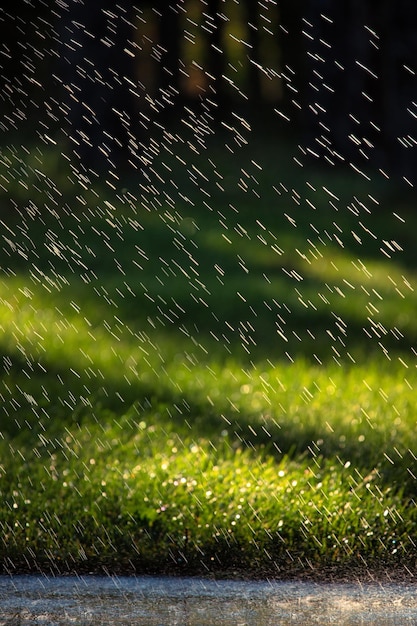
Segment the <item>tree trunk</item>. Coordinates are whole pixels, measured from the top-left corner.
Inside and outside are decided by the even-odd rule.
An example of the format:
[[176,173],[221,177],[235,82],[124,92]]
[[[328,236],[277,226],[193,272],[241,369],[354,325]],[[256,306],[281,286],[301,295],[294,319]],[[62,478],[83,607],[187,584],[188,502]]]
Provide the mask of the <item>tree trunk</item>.
[[255,108],[262,97],[261,91],[260,68],[261,63],[260,44],[259,19],[259,11],[258,0],[246,0],[245,4],[248,29],[248,42],[250,49],[248,56],[249,63],[248,72],[248,95]]
[[282,82],[283,96],[282,109],[298,127],[304,125],[304,113],[302,105],[305,100],[307,63],[305,52],[306,42],[302,32],[305,0],[294,0],[290,2],[283,2],[279,3],[279,38],[279,46],[281,58],[279,63]]
[[166,121],[170,121],[177,113],[176,108],[179,104],[180,96],[180,70],[181,48],[182,33],[181,28],[181,16],[182,10],[180,6],[181,3],[167,0],[159,0],[156,5],[159,18],[158,50],[157,54],[158,58],[158,78],[156,103]]

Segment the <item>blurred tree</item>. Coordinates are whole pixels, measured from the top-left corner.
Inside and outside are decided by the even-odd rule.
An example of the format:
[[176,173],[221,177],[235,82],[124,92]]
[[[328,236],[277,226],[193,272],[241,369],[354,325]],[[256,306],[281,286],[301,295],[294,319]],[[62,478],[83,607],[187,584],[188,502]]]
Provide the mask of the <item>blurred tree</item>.
[[382,0],[341,0],[336,3],[331,0],[308,0],[303,20],[305,70],[303,106],[307,147],[312,153],[331,162],[349,162],[361,167],[380,166],[416,181],[416,158],[417,102],[416,60],[417,56],[417,4],[411,0]]
[[14,101],[17,91],[23,87],[22,79],[23,69],[22,65],[27,45],[27,31],[30,27],[30,23],[32,15],[31,7],[22,2],[17,16],[15,3],[9,0],[4,2],[0,10],[0,26],[1,30],[0,53],[0,77],[1,83],[0,98],[4,107],[9,108],[10,103]]
[[302,115],[302,102],[304,97],[306,74],[305,42],[303,34],[303,19],[305,7],[305,0],[293,0],[293,2],[281,2],[279,6],[278,23],[276,30],[279,38],[280,68],[283,90],[283,98],[282,107],[299,125]]
[[313,154],[323,156],[331,163],[355,159],[360,148],[360,140],[356,138],[364,133],[370,118],[367,101],[363,94],[370,76],[366,69],[370,70],[368,38],[364,26],[366,22],[366,2],[359,0],[341,0],[337,3],[327,0],[309,0],[303,21],[303,32],[305,40],[305,62],[306,72],[304,90],[304,116],[309,148]]
[[245,0],[245,10],[248,29],[248,39],[247,43],[250,49],[248,56],[249,63],[248,74],[248,94],[252,102],[259,101],[262,93],[260,76],[261,58],[260,50],[261,40],[261,32],[259,26],[259,4],[258,0]]
[[101,0],[95,3],[84,0],[70,0],[58,5],[59,16],[61,75],[65,92],[66,116],[68,124],[68,136],[73,146],[73,153],[87,171],[97,174],[110,171],[117,177],[118,173],[131,166],[135,167],[138,147],[137,142],[138,95],[135,77],[136,48],[135,39],[134,10],[131,0]]
[[[20,128],[23,121],[34,118],[34,112],[58,121],[60,108],[67,122],[66,129],[74,157],[90,172],[112,171],[115,176],[126,167],[138,167],[139,140],[146,142],[139,132],[140,112],[161,114],[165,123],[177,120],[184,99],[193,97],[210,101],[208,110],[218,109],[220,119],[237,102],[232,100],[240,89],[257,105],[262,98],[261,66],[264,62],[267,41],[263,25],[267,17],[267,0],[186,0],[64,0],[3,0],[0,10],[0,99],[5,115],[4,128]],[[279,24],[274,24],[273,30],[279,43],[279,66],[283,87],[283,107],[291,119],[293,129],[301,120],[310,153],[331,162],[373,163],[396,170],[411,179],[417,179],[417,78],[417,3],[413,0],[284,0],[278,2]],[[150,18],[151,24],[143,27],[147,43],[142,54],[136,40],[137,14]],[[147,67],[149,92],[136,79],[139,65]],[[55,87],[64,86],[61,100],[51,89],[51,75],[55,80]],[[193,32],[185,45],[184,23]],[[228,78],[232,68],[236,90]],[[192,54],[196,55],[194,64],[189,60]],[[234,30],[228,20],[236,21]]]
[[52,0],[40,0],[35,4],[27,0],[3,0],[0,10],[0,100],[3,114],[8,116],[3,125],[3,129],[21,129],[23,123],[32,117],[33,110],[40,109],[43,87],[46,78],[45,74],[50,68],[50,63],[46,62],[52,55],[50,20],[51,6]]
[[158,79],[157,83],[158,89],[157,104],[163,112],[163,116],[167,120],[174,118],[176,114],[175,107],[179,105],[180,97],[180,73],[181,43],[183,35],[181,23],[181,17],[183,9],[181,1],[156,0],[154,8],[159,19],[157,52],[158,62]]
[[[412,0],[398,0],[394,3],[389,0],[384,0],[378,4],[379,11],[375,13],[377,17],[377,29],[380,34],[379,67],[380,81],[377,96],[379,105],[377,121],[382,131],[385,151],[388,156],[388,167],[417,184],[417,4]],[[374,0],[373,5],[376,8]]]
[[206,0],[207,8],[205,14],[206,19],[207,49],[205,66],[208,77],[211,82],[211,89],[208,95],[209,99],[214,100],[217,111],[224,111],[227,107],[227,96],[224,79],[226,62],[226,56],[223,43],[224,23],[225,18],[222,12],[222,4],[221,0]]

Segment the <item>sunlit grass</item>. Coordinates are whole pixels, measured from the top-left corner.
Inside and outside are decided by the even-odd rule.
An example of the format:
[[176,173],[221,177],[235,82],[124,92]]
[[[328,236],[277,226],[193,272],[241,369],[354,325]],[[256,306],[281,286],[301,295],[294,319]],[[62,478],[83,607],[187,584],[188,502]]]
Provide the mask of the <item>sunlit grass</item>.
[[[387,212],[386,221],[361,218],[366,246],[350,233],[359,226],[352,212],[328,212],[328,194],[322,188],[309,215],[273,191],[251,202],[246,193],[215,207],[179,202],[174,209],[162,201],[159,211],[118,197],[102,203],[93,193],[75,201],[82,211],[20,213],[3,221],[2,277],[0,281],[0,319],[3,362],[0,433],[1,553],[4,570],[25,569],[202,572],[210,571],[283,576],[301,572],[410,566],[416,555],[414,542],[416,459],[414,448],[417,423],[415,407],[416,273],[412,252],[390,232],[393,212]],[[16,204],[24,204],[29,189],[23,188]],[[332,188],[337,196],[343,181],[336,179]],[[321,181],[311,176],[317,190]]]

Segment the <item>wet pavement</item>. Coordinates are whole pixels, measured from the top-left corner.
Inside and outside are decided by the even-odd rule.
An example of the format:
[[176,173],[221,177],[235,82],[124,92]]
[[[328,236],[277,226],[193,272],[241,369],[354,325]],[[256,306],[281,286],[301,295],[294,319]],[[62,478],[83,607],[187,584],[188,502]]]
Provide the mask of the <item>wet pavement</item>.
[[417,624],[417,585],[397,584],[340,584],[336,583],[322,584],[301,582],[217,581],[199,578],[74,576],[53,578],[39,576],[0,576],[0,626],[68,626],[74,624],[78,626],[175,626],[260,626],[334,624],[341,626],[372,625],[379,626]]

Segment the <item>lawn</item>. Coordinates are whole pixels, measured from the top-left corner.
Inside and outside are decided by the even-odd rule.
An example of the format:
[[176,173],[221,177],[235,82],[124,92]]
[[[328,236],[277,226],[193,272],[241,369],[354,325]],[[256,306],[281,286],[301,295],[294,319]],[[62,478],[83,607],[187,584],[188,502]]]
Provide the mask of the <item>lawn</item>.
[[263,138],[237,148],[228,138],[203,148],[172,135],[149,155],[144,175],[124,186],[90,185],[74,176],[65,160],[49,149],[21,151],[4,147],[1,154],[2,248],[0,252],[0,320],[3,363],[0,391],[0,558],[3,571],[189,573],[256,576],[354,576],[413,571],[417,554],[415,541],[416,421],[417,261],[413,239],[417,221],[410,196],[385,177],[297,164],[297,147],[287,143],[279,146]]

